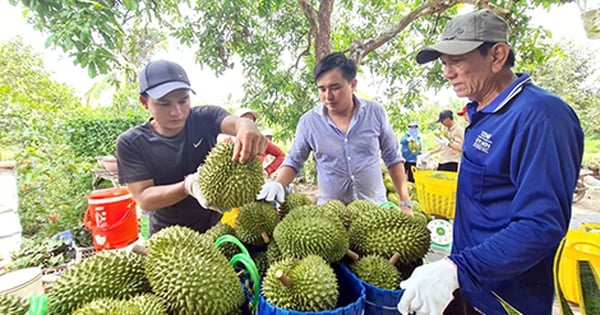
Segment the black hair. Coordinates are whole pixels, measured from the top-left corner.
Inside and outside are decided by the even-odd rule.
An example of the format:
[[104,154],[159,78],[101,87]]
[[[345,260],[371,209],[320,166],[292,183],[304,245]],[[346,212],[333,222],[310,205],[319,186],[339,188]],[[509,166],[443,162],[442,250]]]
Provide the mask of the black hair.
[[[477,48],[480,53],[482,56],[486,56],[488,53],[491,47],[497,43],[498,42],[485,42]],[[506,62],[506,66],[507,65],[512,68],[514,66],[515,62],[515,56],[513,51],[512,48],[510,48],[508,57]]]
[[355,78],[357,73],[357,69],[356,65],[353,61],[349,59],[342,53],[338,52],[327,55],[318,62],[313,72],[315,83],[321,75],[327,72],[339,67],[345,80],[349,82]]

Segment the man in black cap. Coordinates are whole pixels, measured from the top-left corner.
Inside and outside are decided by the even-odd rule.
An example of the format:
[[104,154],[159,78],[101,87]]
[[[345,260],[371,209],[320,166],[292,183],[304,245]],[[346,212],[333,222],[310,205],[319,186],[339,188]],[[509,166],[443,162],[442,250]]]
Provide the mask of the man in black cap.
[[217,141],[217,137],[221,132],[235,137],[234,154],[233,158],[243,163],[264,151],[268,142],[252,121],[230,114],[219,106],[201,106],[191,107],[189,93],[193,91],[186,73],[179,64],[165,60],[158,60],[149,63],[139,74],[140,93],[139,100],[152,116],[149,120],[122,133],[117,140],[117,153],[120,184],[125,184],[139,206],[150,213],[150,235],[170,225],[186,226],[200,232],[205,231],[220,220],[222,213],[209,209],[197,183],[198,168]]
[[446,171],[457,172],[461,155],[464,132],[463,128],[456,124],[453,118],[453,112],[450,110],[445,110],[440,112],[437,122],[442,124],[444,127],[444,135],[435,138],[439,146],[430,153],[435,153],[440,152],[440,156],[437,170],[442,171]]
[[579,172],[583,151],[583,132],[576,114],[571,107],[558,97],[534,85],[529,75],[511,71],[516,57],[508,43],[508,26],[504,20],[488,10],[480,10],[453,18],[447,24],[439,42],[418,52],[416,59],[420,64],[441,59],[444,75],[458,96],[469,98],[467,113],[471,121],[466,130],[456,193],[456,212],[453,224],[453,243],[450,255],[440,260],[420,266],[399,286],[405,290],[397,308],[403,314],[500,314],[507,314],[500,302],[500,298],[523,314],[551,314],[554,296],[552,271],[554,255],[569,226],[573,193]]

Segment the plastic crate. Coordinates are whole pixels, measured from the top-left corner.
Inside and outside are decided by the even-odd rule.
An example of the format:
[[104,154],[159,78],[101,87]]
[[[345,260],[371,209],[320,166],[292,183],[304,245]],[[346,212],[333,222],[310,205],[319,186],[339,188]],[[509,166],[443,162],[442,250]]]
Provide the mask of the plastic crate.
[[453,219],[455,214],[456,201],[457,173],[453,172],[432,170],[418,170],[413,167],[413,172],[418,200],[424,212],[430,215],[447,218],[448,219]]
[[88,258],[92,256],[96,253],[96,249],[92,246],[93,247],[80,247],[74,246],[75,252],[75,263],[79,263]]

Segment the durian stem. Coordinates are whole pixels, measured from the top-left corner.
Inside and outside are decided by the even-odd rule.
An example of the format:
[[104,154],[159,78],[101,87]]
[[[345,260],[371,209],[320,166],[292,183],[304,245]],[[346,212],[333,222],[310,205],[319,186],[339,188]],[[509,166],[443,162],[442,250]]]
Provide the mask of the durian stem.
[[347,256],[352,259],[352,260],[356,262],[357,261],[358,261],[360,257],[359,256],[357,253],[349,249],[348,250],[346,254],[346,256]]
[[275,274],[275,277],[281,282],[284,287],[289,288],[292,284],[292,282],[290,278],[285,275],[284,274],[282,270],[277,270]]
[[395,265],[398,261],[400,258],[400,254],[397,252],[396,251],[390,259],[389,258],[389,262],[391,265]]
[[149,249],[141,245],[137,244],[135,244],[132,248],[132,252],[133,252],[139,255],[143,256],[147,256],[149,253]]
[[263,231],[261,234],[261,236],[265,244],[269,244],[270,242],[270,238],[268,234],[268,233]]

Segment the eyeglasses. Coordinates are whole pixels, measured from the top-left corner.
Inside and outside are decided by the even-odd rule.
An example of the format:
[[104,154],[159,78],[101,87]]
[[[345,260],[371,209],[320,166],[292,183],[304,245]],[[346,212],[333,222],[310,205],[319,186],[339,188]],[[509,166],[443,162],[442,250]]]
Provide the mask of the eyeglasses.
[[418,128],[418,126],[414,125],[410,126],[407,126],[412,129],[414,128]]

